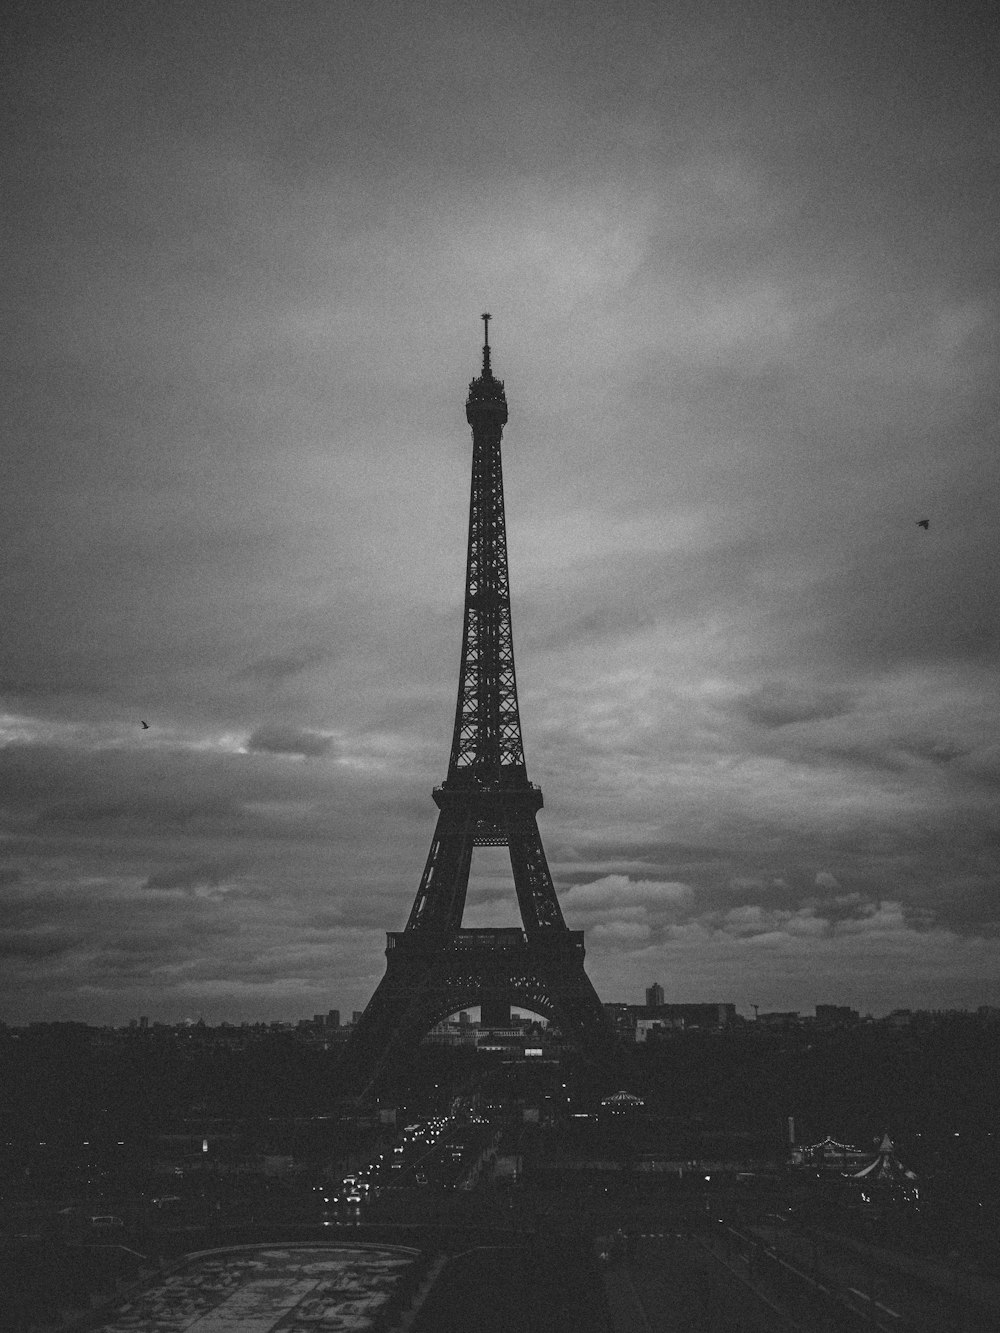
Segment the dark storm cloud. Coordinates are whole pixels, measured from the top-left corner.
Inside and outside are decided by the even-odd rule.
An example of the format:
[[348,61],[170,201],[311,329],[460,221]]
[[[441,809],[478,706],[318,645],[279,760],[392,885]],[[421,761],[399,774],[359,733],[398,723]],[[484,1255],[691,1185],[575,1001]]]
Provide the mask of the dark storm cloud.
[[906,817],[896,825],[885,819],[859,813],[832,825],[798,814],[795,839],[789,839],[786,824],[771,825],[766,815],[754,816],[728,808],[717,812],[715,822],[722,843],[709,854],[667,842],[642,844],[642,862],[630,866],[615,845],[576,846],[572,863],[552,865],[560,896],[572,905],[578,898],[573,889],[585,879],[588,863],[596,866],[625,909],[644,900],[633,885],[652,882],[681,882],[689,887],[680,920],[721,922],[731,910],[759,908],[766,914],[759,921],[773,921],[773,913],[800,914],[834,929],[838,923],[872,917],[883,897],[901,903],[901,925],[915,929],[939,928],[992,939],[1000,896],[1000,840],[994,815],[985,821],[977,812],[964,819],[931,815],[939,827],[914,827]]
[[291,754],[306,757],[319,757],[328,753],[332,745],[332,737],[292,727],[271,725],[256,728],[251,734],[247,742],[247,748],[252,751],[279,754]]
[[19,822],[28,819],[40,826],[117,824],[137,830],[203,823],[222,828],[241,828],[248,803],[294,797],[295,779],[243,761],[242,757],[180,748],[143,751],[118,746],[105,748],[22,743],[0,748],[0,800]]
[[1000,854],[994,856],[992,866],[985,859],[975,868],[978,873],[952,873],[942,879],[930,902],[922,904],[918,901],[907,906],[916,925],[926,928],[929,923],[944,925],[961,935],[995,938],[1000,934]]
[[972,748],[953,743],[946,740],[934,740],[926,739],[914,741],[904,745],[903,749],[908,753],[919,759],[927,760],[935,764],[949,764],[956,760],[965,758],[973,753]]
[[310,929],[322,932],[340,929],[344,922],[343,910],[336,908],[324,908],[310,914],[305,920],[305,925]]
[[588,860],[611,863],[627,861],[651,867],[661,867],[669,865],[712,864],[722,855],[719,849],[709,846],[672,842],[606,842],[594,841],[587,844],[586,853]]
[[84,800],[45,804],[36,812],[35,823],[43,829],[47,826],[91,826],[114,825],[135,830],[161,827],[172,828],[204,822],[219,825],[231,826],[240,822],[241,814],[238,804],[230,798],[206,796],[201,799],[145,794],[116,801]]
[[778,728],[801,722],[840,716],[850,710],[850,697],[842,691],[810,691],[799,685],[791,685],[782,681],[770,681],[752,693],[732,701],[731,707],[752,723],[767,728]]
[[722,537],[688,550],[610,552],[576,561],[567,577],[553,579],[554,585],[542,594],[533,591],[524,601],[522,613],[528,653],[570,648],[605,639],[617,639],[667,621],[673,625],[728,611],[754,593],[756,569],[765,563],[769,554],[768,543],[761,537],[749,535],[740,538]]
[[149,876],[145,883],[145,888],[155,890],[193,889],[198,887],[217,888],[230,876],[233,867],[215,863],[199,863],[179,866],[155,872]]
[[850,667],[886,670],[913,663],[948,661],[995,664],[1000,648],[1000,613],[995,591],[1000,559],[989,560],[982,544],[968,541],[967,519],[955,517],[964,530],[957,539],[950,533],[943,538],[941,547],[931,555],[910,552],[903,559],[880,544],[864,551],[854,567],[835,578],[821,580],[809,593],[824,613],[823,649]]
[[236,673],[236,680],[260,681],[274,687],[306,670],[324,659],[325,654],[320,650],[312,653],[290,654],[278,654],[261,657]]
[[56,895],[46,891],[37,891],[33,889],[19,889],[10,893],[5,887],[0,893],[0,907],[3,913],[3,920],[6,925],[19,928],[28,928],[45,923],[52,908],[56,906],[59,900]]
[[841,922],[862,921],[871,916],[878,910],[879,901],[865,898],[859,893],[835,893],[823,899],[814,898],[804,904],[814,912],[816,916],[825,921],[834,929]]
[[54,931],[34,932],[1,930],[0,935],[0,955],[9,961],[20,960],[30,961],[40,959],[59,958],[77,949],[81,942],[81,937],[63,934]]
[[783,734],[778,739],[772,731],[759,738],[751,736],[744,739],[749,753],[814,770],[872,775],[877,782],[881,777],[899,791],[905,782],[915,800],[919,793],[934,794],[941,811],[985,811],[991,789],[996,789],[995,773],[991,769],[991,746],[977,747],[970,733],[963,743],[941,734],[908,735],[903,727],[899,732],[874,738],[872,732],[882,729],[868,711],[843,727],[840,735],[813,734],[801,729],[794,736]]

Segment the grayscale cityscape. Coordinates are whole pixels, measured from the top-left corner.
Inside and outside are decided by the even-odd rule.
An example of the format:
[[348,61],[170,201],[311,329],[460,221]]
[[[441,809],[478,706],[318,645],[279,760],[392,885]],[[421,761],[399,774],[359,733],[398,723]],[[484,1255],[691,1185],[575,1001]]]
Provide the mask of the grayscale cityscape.
[[1000,1327],[1000,619],[997,595],[997,37],[987,3],[826,6],[771,0],[695,5],[358,0],[96,0],[49,7],[19,0],[6,29],[7,303],[0,727],[0,1333],[364,1333],[987,1333]]

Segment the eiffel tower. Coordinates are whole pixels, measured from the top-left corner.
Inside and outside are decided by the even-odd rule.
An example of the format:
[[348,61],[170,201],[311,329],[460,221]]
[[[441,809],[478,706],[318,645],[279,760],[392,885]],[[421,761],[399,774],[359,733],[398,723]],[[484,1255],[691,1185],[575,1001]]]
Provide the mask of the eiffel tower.
[[[541,790],[527,779],[515,680],[501,462],[501,434],[508,417],[504,385],[492,374],[488,336],[490,314],[484,314],[483,373],[470,384],[465,412],[474,436],[463,638],[456,714],[447,778],[432,794],[440,811],[426,864],[405,930],[387,934],[386,972],[353,1032],[345,1054],[345,1069],[364,1095],[373,1091],[407,1060],[429,1028],[450,1014],[480,1004],[486,1012],[508,1015],[512,1003],[552,1019],[569,1040],[595,1058],[610,1057],[616,1045],[600,1001],[584,969],[584,932],[567,929],[554,889],[535,818],[543,803]],[[474,847],[507,846],[523,928],[461,928]]]

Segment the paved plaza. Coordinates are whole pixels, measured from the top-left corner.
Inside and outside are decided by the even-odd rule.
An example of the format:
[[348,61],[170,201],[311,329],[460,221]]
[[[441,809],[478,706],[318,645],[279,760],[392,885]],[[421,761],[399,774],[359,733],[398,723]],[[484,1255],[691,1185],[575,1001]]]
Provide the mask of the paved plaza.
[[245,1248],[211,1252],[191,1259],[184,1267],[110,1312],[97,1333],[271,1333],[360,1333],[371,1328],[376,1316],[417,1254],[402,1247],[290,1245]]

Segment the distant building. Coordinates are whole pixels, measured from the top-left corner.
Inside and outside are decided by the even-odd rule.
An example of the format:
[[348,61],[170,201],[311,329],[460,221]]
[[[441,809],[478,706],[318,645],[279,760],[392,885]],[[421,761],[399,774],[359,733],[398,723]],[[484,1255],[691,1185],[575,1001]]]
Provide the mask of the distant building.
[[652,1035],[664,1032],[683,1029],[683,1024],[677,1020],[665,1020],[661,1018],[649,1018],[639,1017],[634,1020],[633,1035],[632,1039],[638,1043],[643,1043]]
[[336,1009],[332,1009],[327,1013],[326,1024],[327,1028],[339,1028],[341,1020],[340,1017],[340,1011]]
[[711,1003],[640,1005],[606,1003],[603,1007],[616,1034],[621,1040],[632,1042],[645,1042],[650,1033],[680,1031],[720,1031],[733,1025],[737,1019],[735,1003]]
[[603,1008],[616,1035],[623,1041],[630,1042],[635,1040],[635,1014],[638,1007],[620,1002],[603,1003]]
[[686,1030],[694,1029],[715,1030],[729,1027],[735,1022],[736,1014],[735,1003],[667,1003],[652,1007],[647,1006],[644,1018],[660,1019],[666,1026]]
[[783,1029],[798,1026],[801,1020],[798,1011],[774,1011],[758,1014],[756,1021],[759,1025],[772,1029]]
[[484,1029],[481,1024],[480,1031],[475,1036],[477,1050],[505,1050],[522,1049],[524,1044],[524,1032],[521,1026],[509,1023],[506,1027],[495,1026]]
[[474,1026],[470,1024],[464,1025],[445,1021],[437,1024],[424,1036],[422,1044],[426,1045],[447,1046],[476,1046],[477,1032]]
[[859,1012],[847,1006],[842,1006],[827,1004],[816,1004],[815,1009],[815,1021],[817,1026],[830,1027],[841,1027],[852,1026],[860,1021]]
[[646,989],[646,1007],[655,1007],[662,1006],[664,1002],[664,992],[663,988],[658,982],[654,982],[651,986]]
[[363,1016],[363,1011],[352,1011],[352,1022],[354,1025],[358,1024]]

